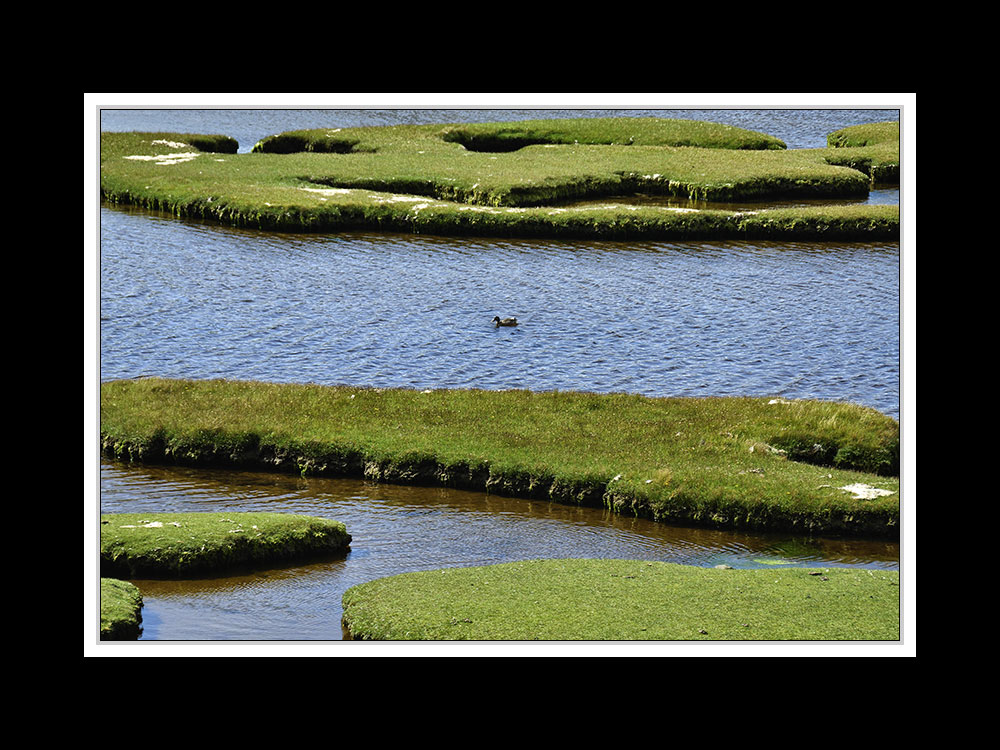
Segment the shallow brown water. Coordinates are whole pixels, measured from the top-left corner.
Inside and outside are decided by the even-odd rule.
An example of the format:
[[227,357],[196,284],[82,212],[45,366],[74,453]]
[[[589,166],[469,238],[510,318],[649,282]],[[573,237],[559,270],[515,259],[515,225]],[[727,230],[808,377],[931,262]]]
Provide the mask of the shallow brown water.
[[544,558],[620,558],[654,560],[707,567],[724,564],[737,568],[781,566],[820,567],[836,566],[899,569],[898,542],[795,538],[784,534],[749,534],[669,526],[592,509],[439,488],[382,485],[358,480],[326,479],[247,472],[150,467],[101,463],[101,512],[241,511],[274,511],[317,515],[343,521],[354,538],[347,556],[315,563],[188,581],[134,580],[144,596],[142,640],[177,641],[327,641],[343,639],[341,598],[346,588],[377,578],[410,571]]

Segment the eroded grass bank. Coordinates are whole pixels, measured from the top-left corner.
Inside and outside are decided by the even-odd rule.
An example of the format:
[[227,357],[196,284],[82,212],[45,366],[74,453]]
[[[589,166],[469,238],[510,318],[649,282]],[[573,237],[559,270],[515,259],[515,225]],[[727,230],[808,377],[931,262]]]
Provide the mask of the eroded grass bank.
[[453,235],[630,239],[768,239],[896,239],[899,235],[899,207],[862,205],[750,211],[699,210],[611,203],[602,206],[560,207],[561,202],[639,192],[710,201],[864,197],[874,176],[885,180],[898,173],[898,122],[867,126],[875,135],[832,134],[829,148],[789,150],[771,136],[717,124],[649,118],[607,118],[457,126],[411,125],[291,132],[262,140],[250,154],[234,154],[232,138],[171,133],[101,133],[101,193],[106,201],[166,211],[176,215],[265,230],[323,232],[359,229]]
[[783,529],[803,533],[899,536],[899,424],[874,410],[848,404],[760,398],[649,398],[635,395],[562,392],[379,389],[225,381],[147,379],[103,383],[101,389],[101,437],[104,454],[119,460],[236,467],[333,476],[359,476],[385,482],[431,484],[599,507],[655,520],[744,529]]

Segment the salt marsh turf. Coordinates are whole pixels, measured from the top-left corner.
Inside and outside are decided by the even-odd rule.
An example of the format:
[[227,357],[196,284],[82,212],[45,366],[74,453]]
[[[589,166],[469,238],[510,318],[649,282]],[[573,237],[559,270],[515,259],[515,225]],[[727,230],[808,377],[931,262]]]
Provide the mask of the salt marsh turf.
[[432,484],[599,507],[654,520],[736,529],[780,529],[803,533],[899,537],[899,423],[872,409],[844,403],[760,398],[650,398],[637,395],[564,392],[384,389],[211,380],[147,379],[105,382],[101,387],[101,439],[105,454],[118,460],[189,465],[217,465],[331,476],[361,476],[383,482]]
[[[398,231],[446,235],[631,239],[677,238],[726,239],[755,238],[826,239],[896,239],[899,235],[899,206],[845,205],[732,211],[636,205],[610,197],[640,192],[705,201],[865,198],[875,177],[898,180],[898,122],[867,126],[876,136],[832,136],[828,149],[789,149],[770,136],[719,124],[651,118],[600,118],[476,125],[409,125],[298,131],[265,138],[248,154],[233,153],[238,146],[227,136],[172,133],[101,133],[101,195],[108,203],[136,205],[184,217],[265,230],[315,232],[351,230]],[[568,207],[565,201],[609,197],[607,205]]]

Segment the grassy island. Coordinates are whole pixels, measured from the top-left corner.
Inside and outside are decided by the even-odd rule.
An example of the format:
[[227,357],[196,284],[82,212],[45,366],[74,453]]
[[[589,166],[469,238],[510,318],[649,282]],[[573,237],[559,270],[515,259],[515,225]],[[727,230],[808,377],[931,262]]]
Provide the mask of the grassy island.
[[[853,198],[866,196],[874,179],[899,181],[899,122],[851,127],[830,135],[827,148],[790,149],[771,136],[715,123],[653,118],[597,118],[458,125],[405,125],[295,131],[264,138],[249,153],[237,154],[238,144],[228,136],[173,133],[101,133],[100,196],[109,203],[135,205],[184,217],[264,230],[310,232],[353,230],[396,231],[445,235],[635,239],[741,239],[758,238],[883,240],[899,238],[899,206],[836,205],[735,211],[631,204],[616,197],[639,192],[707,202]],[[566,206],[565,202],[607,197],[602,205]]]
[[370,581],[348,589],[343,596],[343,623],[355,640],[522,640],[798,641],[895,641],[899,639],[899,572],[855,569],[705,569],[653,561],[564,559],[517,562],[489,566],[414,572]]
[[101,515],[100,554],[101,575],[114,578],[182,578],[214,574],[245,566],[268,565],[345,552],[352,539],[343,523],[331,520],[285,513],[245,512],[205,513],[189,512],[185,513],[122,513]]
[[431,484],[598,507],[660,521],[739,529],[780,529],[804,533],[899,537],[899,422],[874,410],[846,403],[760,398],[650,398],[637,395],[563,392],[386,389],[211,380],[201,381],[152,378],[102,383],[100,427],[103,453],[118,460],[189,465],[210,465],[336,476],[359,476],[385,482]]
[[100,582],[100,639],[109,641],[128,640],[135,640],[140,636],[142,619],[141,612],[143,601],[139,589],[134,585],[126,581],[101,577]]

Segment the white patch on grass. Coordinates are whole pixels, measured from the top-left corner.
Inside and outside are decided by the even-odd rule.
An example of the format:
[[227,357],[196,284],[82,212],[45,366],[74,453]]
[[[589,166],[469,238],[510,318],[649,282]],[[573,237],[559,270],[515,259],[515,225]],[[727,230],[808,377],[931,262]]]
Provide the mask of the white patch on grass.
[[852,493],[856,499],[873,499],[882,496],[892,495],[895,491],[881,489],[862,483],[856,483],[839,488]]
[[342,188],[299,188],[307,192],[317,193],[323,195],[348,194],[352,192],[352,189]]
[[380,203],[421,203],[428,205],[426,197],[396,194],[392,195],[383,195],[369,194],[368,197],[372,201]]
[[122,157],[129,160],[151,161],[159,165],[168,165],[186,162],[197,158],[200,154],[197,152],[182,152],[184,153],[149,155],[134,155]]

